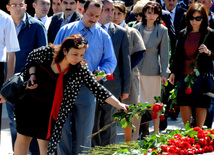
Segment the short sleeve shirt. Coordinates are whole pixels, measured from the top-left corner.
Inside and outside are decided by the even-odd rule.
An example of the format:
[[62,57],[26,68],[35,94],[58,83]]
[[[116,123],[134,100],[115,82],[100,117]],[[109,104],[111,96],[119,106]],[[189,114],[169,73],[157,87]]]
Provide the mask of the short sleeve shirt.
[[0,29],[0,62],[6,62],[6,53],[9,52],[15,52],[20,50],[15,28],[14,23],[12,19],[8,14],[1,10],[0,11],[0,22],[1,20]]

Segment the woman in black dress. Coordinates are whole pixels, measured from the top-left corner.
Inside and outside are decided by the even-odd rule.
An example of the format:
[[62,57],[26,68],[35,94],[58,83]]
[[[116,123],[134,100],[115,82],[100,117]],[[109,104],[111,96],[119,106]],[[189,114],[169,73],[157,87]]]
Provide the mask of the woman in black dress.
[[[212,62],[214,58],[213,56],[214,48],[213,40],[214,36],[214,31],[208,27],[209,21],[208,15],[206,9],[204,5],[199,3],[193,3],[189,8],[185,16],[187,25],[186,29],[185,29],[180,32],[176,50],[171,69],[172,74],[170,76],[169,81],[173,84],[178,80],[179,82],[178,87],[177,102],[180,108],[181,115],[184,125],[188,122],[191,122],[192,108],[195,108],[196,116],[196,123],[201,129],[204,124],[206,116],[207,111],[205,110],[210,106],[211,100],[209,96],[203,95],[210,91],[205,77],[207,73],[213,73],[213,64]],[[192,93],[186,91],[191,89],[186,89],[189,85],[185,80],[186,76],[187,76],[194,70],[188,66],[196,61],[198,71],[199,71],[200,75],[196,77],[196,80],[192,87]],[[199,54],[198,59],[196,59],[198,54]]]
[[24,78],[29,80],[31,84],[27,86],[26,96],[15,104],[15,112],[18,132],[14,152],[17,155],[27,155],[30,142],[33,136],[38,139],[39,146],[41,155],[46,155],[48,150],[48,154],[53,153],[56,149],[57,144],[60,140],[61,134],[61,130],[70,111],[73,110],[75,100],[80,89],[83,83],[93,92],[96,97],[118,108],[126,111],[127,105],[120,103],[112,94],[96,81],[92,73],[88,69],[87,64],[83,62],[82,58],[88,45],[82,36],[78,34],[67,37],[55,53],[53,46],[43,47],[36,49],[29,54],[26,65]]

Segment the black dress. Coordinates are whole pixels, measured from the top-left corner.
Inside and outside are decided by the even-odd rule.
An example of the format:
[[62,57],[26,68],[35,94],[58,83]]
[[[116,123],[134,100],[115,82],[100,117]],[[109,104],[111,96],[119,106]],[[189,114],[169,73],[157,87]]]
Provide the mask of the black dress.
[[[37,88],[32,90],[28,89],[26,91],[26,96],[16,104],[15,105],[15,112],[17,125],[17,129],[18,133],[24,135],[41,139],[46,139],[46,138],[51,110],[54,97],[56,84],[57,80],[59,74],[54,73],[51,68],[51,64],[45,64],[47,65],[42,64],[42,65],[36,67],[36,76],[38,84]],[[69,73],[70,75],[71,70],[69,70],[64,76],[64,83],[66,83]],[[52,130],[54,125],[54,121],[52,121]]]

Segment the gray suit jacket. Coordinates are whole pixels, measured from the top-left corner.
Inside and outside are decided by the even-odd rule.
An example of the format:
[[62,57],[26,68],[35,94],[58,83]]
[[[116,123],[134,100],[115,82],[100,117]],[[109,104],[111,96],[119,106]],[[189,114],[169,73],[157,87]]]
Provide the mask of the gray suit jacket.
[[114,74],[114,80],[104,82],[104,86],[109,90],[118,98],[120,97],[122,93],[129,93],[130,89],[130,85],[131,69],[129,53],[129,43],[126,31],[124,28],[113,23],[110,23],[110,25],[108,31],[109,34],[112,40],[113,45],[115,53],[117,60],[117,65],[115,70],[113,74]]
[[[151,35],[147,44],[146,45],[146,49],[142,62],[138,65],[139,67],[140,72],[142,75],[146,75],[153,76],[160,75],[165,77],[168,78],[170,71],[168,68],[169,60],[169,46],[168,31],[166,27],[164,25],[160,24],[156,24],[156,26]],[[143,38],[144,25],[140,22],[134,27],[139,30]]]

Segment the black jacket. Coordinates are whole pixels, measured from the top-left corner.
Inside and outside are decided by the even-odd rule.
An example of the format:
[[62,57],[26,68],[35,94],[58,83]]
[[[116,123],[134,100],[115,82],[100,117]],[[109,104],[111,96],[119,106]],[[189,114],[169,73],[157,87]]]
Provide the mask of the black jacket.
[[[199,42],[199,46],[201,45],[204,39],[206,34],[209,33],[205,42],[206,43],[204,43],[211,52],[212,53],[211,56],[206,55],[208,54],[202,53],[200,54],[197,62],[199,71],[201,75],[208,72],[213,72],[213,65],[212,61],[214,60],[214,46],[213,42],[214,34],[214,30],[210,29],[205,32],[201,34],[200,40]],[[173,57],[173,62],[171,68],[170,68],[172,73],[175,73],[176,80],[178,80],[184,71],[184,67],[185,59],[187,58],[185,53],[184,46],[187,37],[187,33],[186,29],[185,29],[180,32],[176,50],[175,53],[175,55]]]

